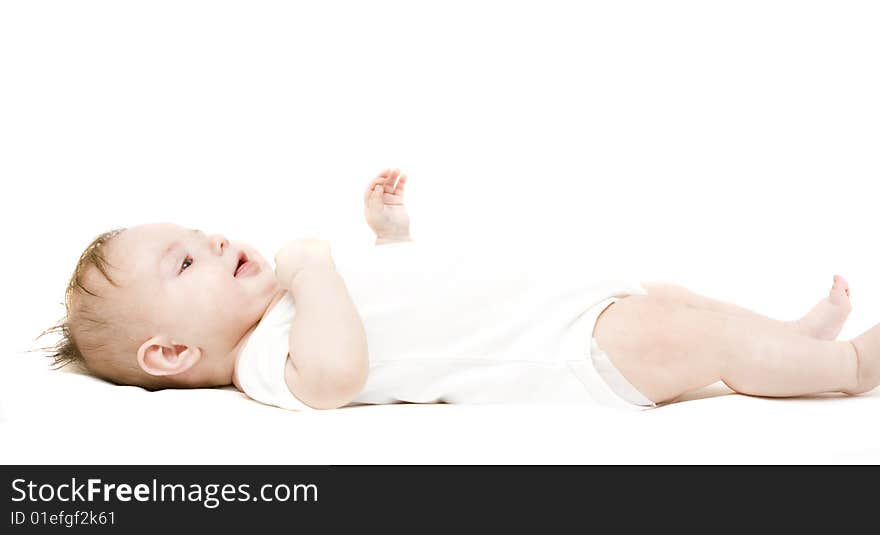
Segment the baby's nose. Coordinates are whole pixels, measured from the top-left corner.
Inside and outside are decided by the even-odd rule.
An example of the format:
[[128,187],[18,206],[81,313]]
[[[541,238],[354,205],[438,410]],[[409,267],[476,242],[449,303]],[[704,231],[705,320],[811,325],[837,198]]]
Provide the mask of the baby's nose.
[[211,235],[210,242],[211,240],[212,249],[218,254],[223,254],[224,250],[229,247],[229,242],[224,236],[219,234]]

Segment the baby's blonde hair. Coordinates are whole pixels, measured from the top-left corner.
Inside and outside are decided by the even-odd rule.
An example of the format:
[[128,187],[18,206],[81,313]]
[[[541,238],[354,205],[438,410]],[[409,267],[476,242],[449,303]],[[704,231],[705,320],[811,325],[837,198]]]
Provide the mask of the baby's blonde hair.
[[108,244],[126,228],[117,228],[98,235],[86,248],[79,258],[65,292],[65,317],[37,337],[49,334],[60,334],[60,339],[53,346],[42,348],[52,360],[52,367],[57,370],[69,365],[117,384],[136,385],[152,389],[167,387],[162,380],[145,374],[131,357],[137,351],[138,343],[129,336],[125,318],[114,312],[121,308],[113,306],[106,290],[113,291],[107,286],[120,287],[110,272],[113,266],[107,259]]

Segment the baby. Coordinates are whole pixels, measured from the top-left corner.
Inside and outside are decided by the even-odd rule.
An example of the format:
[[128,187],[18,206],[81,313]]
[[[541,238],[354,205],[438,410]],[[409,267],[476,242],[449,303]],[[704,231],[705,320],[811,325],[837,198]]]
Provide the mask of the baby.
[[850,311],[848,284],[836,275],[830,293],[799,320],[783,322],[667,284],[578,280],[561,276],[537,277],[493,271],[491,261],[454,252],[434,253],[411,240],[404,196],[407,177],[396,169],[386,169],[371,180],[364,193],[365,219],[377,236],[371,253],[339,259],[325,240],[295,239],[276,252],[274,269],[252,246],[170,224],[149,224],[106,232],[92,242],[80,258],[66,292],[66,318],[48,331],[62,334],[50,354],[58,367],[72,362],[116,384],[141,386],[148,389],[213,387],[232,384],[256,401],[294,410],[332,409],[358,403],[542,401],[596,400],[640,410],[676,400],[682,394],[721,381],[740,394],[783,397],[829,392],[859,394],[880,384],[880,324],[850,341],[835,341]]

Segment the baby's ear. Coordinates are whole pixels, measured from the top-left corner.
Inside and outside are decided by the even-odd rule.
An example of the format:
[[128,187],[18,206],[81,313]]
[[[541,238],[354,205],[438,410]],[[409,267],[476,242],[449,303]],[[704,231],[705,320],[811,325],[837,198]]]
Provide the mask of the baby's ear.
[[201,356],[201,348],[175,344],[166,337],[158,336],[149,339],[138,348],[137,358],[139,365],[146,373],[156,376],[174,375],[185,372],[197,363]]

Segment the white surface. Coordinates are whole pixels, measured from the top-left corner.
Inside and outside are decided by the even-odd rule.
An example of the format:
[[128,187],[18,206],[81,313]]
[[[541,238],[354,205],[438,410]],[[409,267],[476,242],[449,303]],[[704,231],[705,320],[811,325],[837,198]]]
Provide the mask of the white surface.
[[[295,412],[262,405],[231,389],[146,391],[135,387],[119,387],[78,374],[38,372],[29,364],[9,369],[7,359],[2,376],[17,378],[4,384],[4,439],[0,444],[0,463],[124,463],[359,464],[390,463],[486,464],[727,463],[877,463],[880,459],[880,436],[875,423],[880,404],[880,394],[850,398],[782,400],[760,399],[733,394],[679,403],[640,412],[583,404],[516,404],[482,405],[408,404],[352,407],[331,411]],[[724,394],[724,387],[711,387],[703,394]]]
[[32,339],[63,315],[63,292],[79,254],[95,235],[116,226],[166,220],[250,241],[268,256],[289,239],[312,236],[364,244],[373,241],[362,215],[362,190],[380,169],[396,165],[409,173],[407,197],[414,239],[502,243],[537,251],[565,247],[574,255],[606,251],[607,272],[632,280],[667,280],[784,320],[798,317],[826,293],[836,272],[852,283],[854,310],[840,337],[851,338],[880,321],[877,220],[880,120],[880,5],[871,1],[611,2],[526,2],[452,1],[430,7],[410,2],[231,2],[178,0],[137,2],[0,2],[0,156],[3,306],[0,462],[327,461],[408,461],[796,460],[821,461],[835,455],[878,461],[877,397],[813,401],[770,401],[728,396],[633,414],[524,407],[379,407],[304,416],[243,403],[239,394],[221,391],[148,393],[54,375],[27,376],[16,359],[44,364],[38,355],[19,352],[52,341]]

